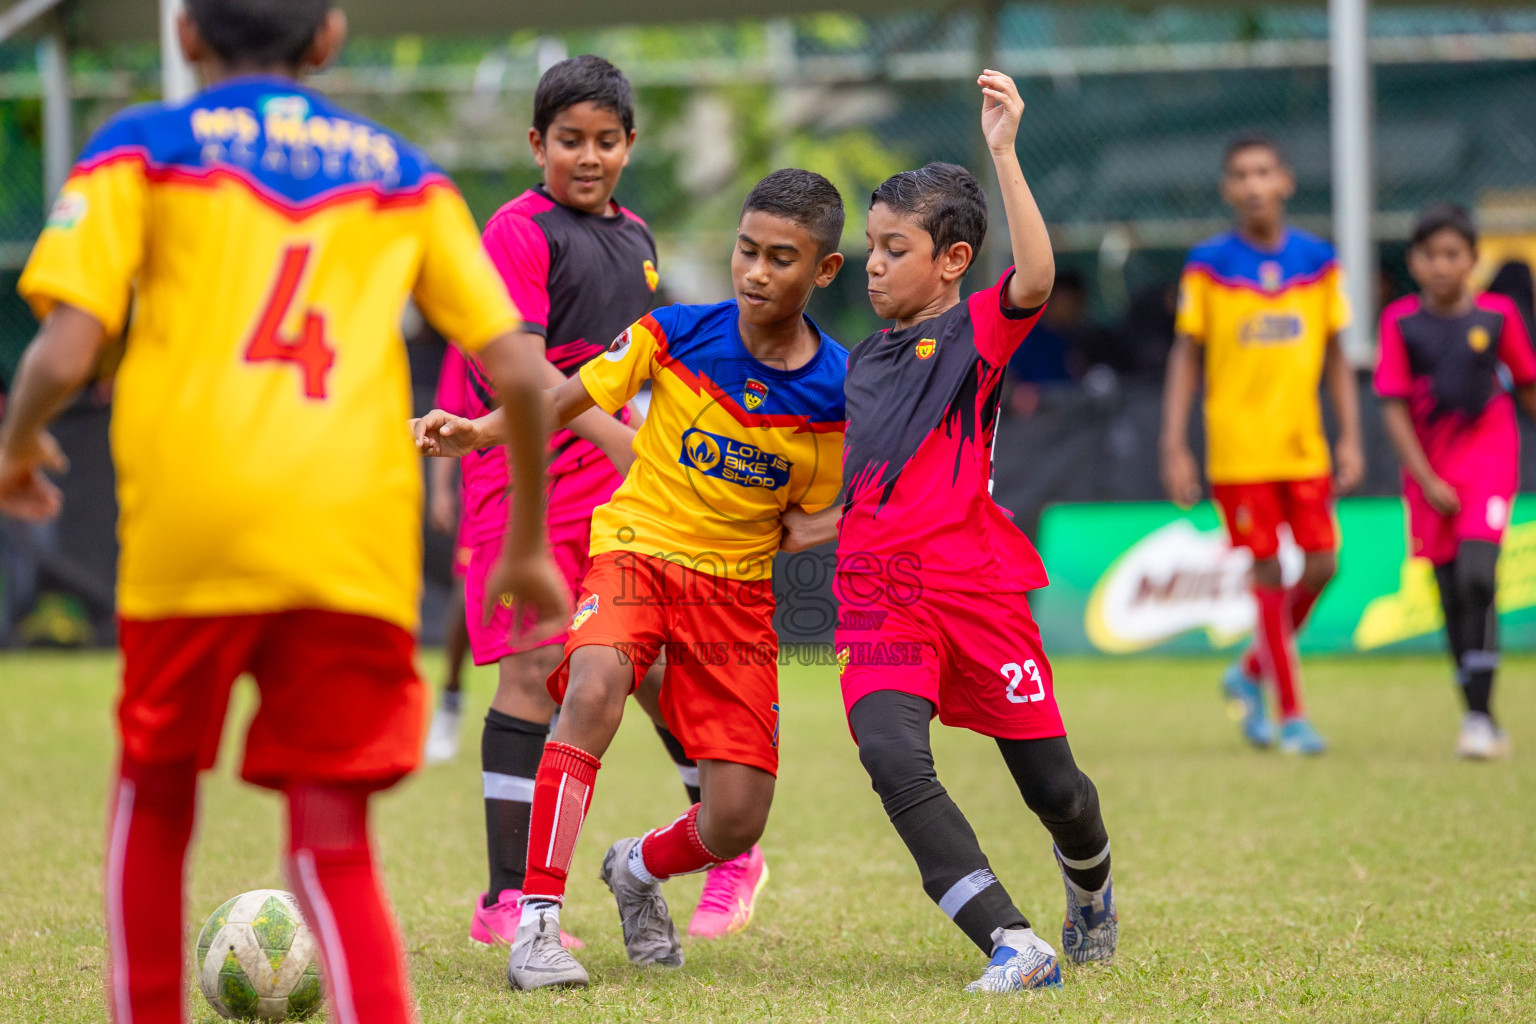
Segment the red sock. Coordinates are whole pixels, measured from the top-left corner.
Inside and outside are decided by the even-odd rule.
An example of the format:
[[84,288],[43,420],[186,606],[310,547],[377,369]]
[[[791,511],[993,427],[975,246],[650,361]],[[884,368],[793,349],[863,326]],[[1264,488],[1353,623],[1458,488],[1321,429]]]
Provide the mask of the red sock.
[[539,899],[561,904],[576,843],[591,801],[596,775],[601,766],[600,760],[582,749],[560,742],[547,742],[536,774],[530,820],[527,868],[523,889],[524,900]]
[[1299,669],[1292,635],[1290,611],[1287,606],[1287,593],[1284,588],[1255,585],[1254,592],[1258,605],[1258,620],[1256,632],[1256,646],[1264,677],[1273,681],[1282,719],[1299,716],[1302,712],[1299,694]]
[[[1297,585],[1288,590],[1288,605],[1292,636],[1297,635],[1309,617],[1311,611],[1320,596],[1319,592],[1312,591]],[[1263,675],[1259,660],[1257,644],[1251,644],[1244,658],[1243,671],[1251,678],[1259,678]]]
[[197,770],[192,761],[159,766],[136,763],[123,756],[111,800],[105,888],[108,942],[107,999],[112,1019],[123,1024],[179,1024],[187,1018],[183,1000],[186,989],[183,912],[185,857],[192,831],[195,809]]
[[641,856],[647,871],[658,880],[676,875],[701,871],[723,862],[726,858],[719,857],[704,844],[699,834],[698,817],[701,805],[695,803],[685,814],[666,827],[646,833],[640,844]]
[[338,1024],[413,1024],[415,1017],[399,929],[374,865],[367,821],[368,789],[362,787],[304,785],[287,789],[289,809],[289,851],[285,866],[293,891],[319,944],[329,1009],[328,1020]]

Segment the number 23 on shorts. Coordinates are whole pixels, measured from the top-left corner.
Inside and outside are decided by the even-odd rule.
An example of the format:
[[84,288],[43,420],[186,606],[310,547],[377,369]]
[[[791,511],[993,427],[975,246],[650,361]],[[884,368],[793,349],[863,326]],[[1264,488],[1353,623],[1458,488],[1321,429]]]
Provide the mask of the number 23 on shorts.
[[[1021,664],[1017,662],[1009,662],[1001,667],[1000,672],[1008,682],[1006,690],[1007,700],[1013,703],[1029,703],[1043,700],[1045,695],[1042,676],[1036,661],[1031,658]],[[1026,693],[1020,693],[1019,689],[1021,683],[1025,683]]]

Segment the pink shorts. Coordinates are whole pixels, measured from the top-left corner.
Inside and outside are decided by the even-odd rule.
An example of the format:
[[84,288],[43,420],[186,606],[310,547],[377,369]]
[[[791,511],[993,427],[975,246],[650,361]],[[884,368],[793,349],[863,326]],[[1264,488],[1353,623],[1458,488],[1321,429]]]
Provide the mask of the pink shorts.
[[[552,556],[570,588],[573,602],[582,595],[582,582],[591,564],[590,551],[591,517],[595,508],[609,500],[622,479],[606,461],[552,479],[547,509],[549,546]],[[502,603],[493,611],[488,625],[482,625],[483,598],[486,580],[499,555],[504,536],[498,534],[473,546],[464,588],[467,630],[474,664],[483,666],[531,648],[565,644],[564,632],[527,647],[511,638],[512,608]]]
[[838,575],[836,587],[840,603],[839,622],[834,634],[845,713],[870,692],[892,690],[920,696],[934,703],[939,721],[995,738],[1034,739],[1066,735],[1054,695],[1051,668],[1024,594],[975,594],[925,590],[914,602],[906,603],[880,592],[872,578]]
[[467,522],[467,517],[461,515],[455,534],[451,570],[453,579],[462,582],[467,577],[473,552],[473,546],[468,539]]
[[1461,541],[1500,542],[1508,522],[1514,493],[1504,493],[1502,488],[1461,484],[1455,486],[1462,505],[1457,513],[1447,516],[1440,513],[1431,506],[1414,480],[1405,477],[1404,491],[1411,555],[1428,559],[1433,565],[1444,565],[1454,559]]

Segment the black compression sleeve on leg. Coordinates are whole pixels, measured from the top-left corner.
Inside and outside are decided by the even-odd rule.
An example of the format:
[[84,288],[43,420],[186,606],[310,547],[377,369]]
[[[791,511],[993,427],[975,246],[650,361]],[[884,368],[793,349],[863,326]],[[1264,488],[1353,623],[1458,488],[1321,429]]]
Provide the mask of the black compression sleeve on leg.
[[696,761],[687,757],[686,753],[681,743],[671,731],[662,725],[655,724],[654,728],[666,748],[669,755],[678,769],[687,793],[690,805],[700,803],[701,799],[701,792]]
[[1462,605],[1463,632],[1467,646],[1461,657],[1461,675],[1469,711],[1491,715],[1491,696],[1494,674],[1498,663],[1497,616],[1495,604],[1497,563],[1500,545],[1485,541],[1465,541],[1460,544],[1455,562],[1456,586]]
[[1028,923],[991,870],[970,825],[936,777],[928,735],[933,705],[923,698],[895,691],[878,691],[862,698],[850,712],[849,723],[858,741],[861,760],[893,824],[917,863],[925,892],[988,957],[992,954],[992,934],[997,928],[1028,928]]
[[1465,679],[1462,667],[1463,658],[1468,647],[1465,634],[1461,593],[1456,581],[1456,560],[1433,566],[1441,603],[1448,645],[1459,683],[1464,689]]
[[481,754],[489,878],[487,905],[494,904],[503,890],[522,888],[525,876],[533,784],[543,753],[548,726],[517,718],[490,708],[486,716],[482,738]]
[[1102,887],[1110,872],[1109,839],[1102,818],[1096,786],[1076,765],[1065,736],[1045,739],[1027,740],[997,739],[997,744],[1026,804],[1039,818],[1051,834],[1064,861],[1067,877],[1085,891],[1094,892]]

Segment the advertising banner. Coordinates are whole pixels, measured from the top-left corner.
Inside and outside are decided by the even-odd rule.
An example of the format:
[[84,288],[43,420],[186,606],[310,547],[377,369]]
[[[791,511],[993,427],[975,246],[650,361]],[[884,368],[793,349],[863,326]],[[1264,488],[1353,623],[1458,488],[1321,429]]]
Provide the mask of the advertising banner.
[[[1209,502],[1185,512],[1166,502],[1065,504],[1049,507],[1042,516],[1038,544],[1052,581],[1049,587],[1031,595],[1031,606],[1052,652],[1126,655],[1146,652],[1183,653],[1232,649],[1249,639],[1256,611],[1247,580],[1252,559],[1246,550],[1229,548],[1224,527]],[[1442,618],[1432,566],[1424,559],[1408,558],[1403,504],[1396,498],[1343,498],[1336,507],[1341,539],[1338,572],[1299,638],[1302,652],[1391,652],[1443,650]],[[1536,649],[1536,495],[1521,495],[1515,503],[1500,559],[1498,601],[1502,646],[1506,649]],[[1300,573],[1302,554],[1284,537],[1281,558],[1288,583]]]

